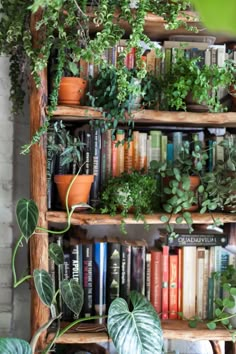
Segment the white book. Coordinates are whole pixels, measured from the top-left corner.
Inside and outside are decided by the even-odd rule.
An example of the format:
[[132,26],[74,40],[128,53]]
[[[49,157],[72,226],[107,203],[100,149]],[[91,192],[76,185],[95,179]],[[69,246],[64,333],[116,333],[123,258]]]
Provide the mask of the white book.
[[164,48],[173,48],[188,49],[195,48],[199,49],[204,50],[208,48],[209,48],[209,43],[203,42],[192,42],[174,41],[164,41]]
[[191,247],[183,247],[183,289],[182,310],[184,318],[188,318],[189,319],[192,317],[196,315],[196,305],[195,307],[196,301],[196,261],[197,249],[196,245]]

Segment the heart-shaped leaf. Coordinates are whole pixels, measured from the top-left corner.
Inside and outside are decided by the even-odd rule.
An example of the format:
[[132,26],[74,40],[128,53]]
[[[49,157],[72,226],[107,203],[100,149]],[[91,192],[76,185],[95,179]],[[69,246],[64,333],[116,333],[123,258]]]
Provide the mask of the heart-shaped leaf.
[[55,243],[50,243],[49,248],[49,257],[53,260],[56,265],[60,265],[64,263],[64,255],[63,250],[61,246]]
[[145,297],[133,290],[130,295],[130,299],[134,310],[130,311],[125,300],[121,298],[118,298],[113,301],[109,309],[108,316],[108,332],[113,341],[116,348],[119,354],[128,354],[132,353],[139,354],[145,354],[162,353],[163,337],[159,318],[155,310]]
[[63,280],[60,285],[60,288],[63,300],[67,306],[69,308],[77,315],[79,315],[83,306],[84,296],[83,290],[79,282],[74,279],[69,279],[71,280]]
[[37,293],[41,300],[46,306],[50,307],[52,303],[53,299],[53,292],[54,294],[53,288],[53,284],[52,279],[48,273],[47,271],[43,270],[35,269],[33,273],[34,282]]
[[0,338],[0,353],[9,354],[32,354],[32,350],[29,344],[24,340],[16,338]]
[[23,234],[27,241],[30,237],[34,232],[37,226],[38,220],[38,208],[34,201],[32,200],[28,200],[23,198],[18,201],[16,208],[16,214],[17,222],[22,234]]

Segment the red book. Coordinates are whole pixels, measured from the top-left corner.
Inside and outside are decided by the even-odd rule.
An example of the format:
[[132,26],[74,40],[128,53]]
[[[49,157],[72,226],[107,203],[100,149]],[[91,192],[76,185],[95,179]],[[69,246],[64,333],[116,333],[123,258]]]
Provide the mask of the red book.
[[161,297],[162,293],[162,251],[158,250],[151,250],[151,257],[150,276],[150,280],[151,278],[150,285],[150,301],[153,306],[157,312],[157,313],[161,313],[162,307]]
[[[178,312],[182,312],[182,290],[183,284],[182,286],[183,270],[182,272],[183,264],[183,250],[184,249],[180,248],[178,250],[178,287],[177,285],[178,291]],[[178,315],[178,319],[182,319],[182,316]]]
[[162,255],[162,319],[168,319],[169,301],[168,293],[169,291],[168,287],[169,281],[169,246],[163,246]]
[[177,319],[178,315],[177,313],[178,311],[178,287],[177,289],[178,281],[178,255],[172,254],[169,257],[169,319]]

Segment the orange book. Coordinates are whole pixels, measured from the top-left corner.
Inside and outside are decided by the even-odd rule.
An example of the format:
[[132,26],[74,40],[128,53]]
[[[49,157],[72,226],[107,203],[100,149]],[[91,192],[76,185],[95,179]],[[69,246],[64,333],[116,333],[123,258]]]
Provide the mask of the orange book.
[[128,173],[130,173],[132,171],[133,165],[133,153],[134,155],[133,146],[133,141],[128,142],[126,141],[124,145],[124,171]]
[[[182,312],[182,284],[183,278],[182,280],[183,274],[183,269],[182,271],[183,265],[183,250],[182,248],[178,248],[178,287],[177,285],[178,293],[178,312]],[[180,315],[178,315],[178,319],[182,319],[182,316]]]
[[133,169],[138,170],[139,170],[139,131],[133,131]]
[[165,246],[164,244],[162,252],[162,319],[168,319],[169,303],[169,299],[168,295],[169,291],[169,285],[168,287],[169,281],[169,246]]
[[162,307],[161,297],[162,295],[162,251],[160,250],[151,250],[151,257],[150,276],[150,280],[151,278],[150,285],[150,301],[153,306],[157,312],[157,313],[161,313]]
[[112,169],[112,177],[117,177],[118,175],[117,158],[117,148],[116,146],[117,142],[118,141],[114,140],[112,142],[112,157],[111,161],[112,161],[111,165]]
[[124,130],[118,129],[116,134],[116,138],[117,146],[116,145],[117,153],[116,151],[117,157],[117,176],[120,176],[124,171],[124,143],[125,135]]
[[172,253],[169,257],[169,319],[177,319],[178,317],[178,313],[177,315],[178,309],[178,287],[177,289],[178,281],[178,255]]

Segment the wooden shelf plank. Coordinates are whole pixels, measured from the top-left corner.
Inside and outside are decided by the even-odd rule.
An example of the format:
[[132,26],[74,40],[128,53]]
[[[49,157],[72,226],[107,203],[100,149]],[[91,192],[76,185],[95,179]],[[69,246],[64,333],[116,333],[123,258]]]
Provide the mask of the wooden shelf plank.
[[[199,323],[198,328],[190,328],[187,321],[177,320],[166,320],[162,322],[163,335],[165,339],[178,339],[190,341],[206,340],[223,341],[231,341],[232,337],[230,333],[222,327],[214,330],[209,330],[204,323]],[[70,344],[77,343],[97,343],[106,342],[111,340],[106,332],[97,333],[77,332],[75,334],[74,330],[73,332],[67,332],[61,337],[56,340],[56,343]],[[47,343],[51,341],[54,337],[54,333],[49,333],[47,336]]]
[[[156,124],[175,125],[182,126],[186,125],[193,126],[219,126],[232,127],[236,125],[236,112],[214,113],[205,113],[185,112],[181,111],[177,112],[171,111],[163,111],[149,110],[141,109],[141,110],[133,112],[134,121],[137,123],[151,124],[150,123]],[[83,106],[58,106],[54,114],[54,119],[60,119],[72,121],[99,119],[102,119],[102,115],[99,110],[91,107]]]
[[[120,225],[122,219],[121,215],[112,216],[105,214],[91,214],[82,212],[78,213],[74,212],[72,216],[71,221],[72,225]],[[46,218],[48,222],[57,223],[66,223],[67,219],[66,217],[66,213],[62,211],[48,211],[46,214]],[[192,213],[193,224],[212,224],[213,222],[211,214],[207,213],[203,214],[197,213]],[[232,223],[236,222],[236,214],[224,213],[212,213],[214,218],[219,218],[224,223]],[[145,219],[148,224],[164,224],[160,219],[165,213],[155,213],[150,215],[146,215]],[[134,220],[133,215],[129,214],[124,220],[126,224],[143,224],[142,220],[138,221]],[[171,223],[175,224],[175,220],[176,216],[171,217]]]

